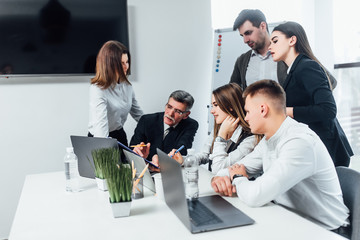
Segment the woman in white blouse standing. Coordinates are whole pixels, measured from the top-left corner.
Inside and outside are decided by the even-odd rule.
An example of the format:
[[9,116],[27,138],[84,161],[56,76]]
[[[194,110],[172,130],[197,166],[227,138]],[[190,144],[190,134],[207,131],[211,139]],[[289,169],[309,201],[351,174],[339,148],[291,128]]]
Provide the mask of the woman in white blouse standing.
[[95,77],[91,79],[90,91],[89,95],[90,101],[90,106],[88,132],[88,136],[93,137],[111,137],[116,139],[122,143],[128,145],[126,134],[123,127],[129,113],[137,122],[143,114],[143,113],[136,99],[132,86],[127,77],[130,72],[130,54],[127,48],[121,43],[117,41],[107,41],[102,47],[97,55],[96,66],[96,73]]
[[[216,173],[221,169],[228,167],[240,160],[254,149],[254,148],[260,140],[262,136],[258,135],[252,135],[248,123],[244,120],[245,116],[244,109],[244,102],[241,88],[236,83],[230,83],[213,90],[211,103],[212,103],[211,113],[213,114],[215,123],[214,124],[214,128],[210,135],[201,152],[197,153],[196,156],[200,164],[204,164],[209,163],[209,171]],[[178,153],[173,156],[179,163],[183,163],[183,157]],[[175,151],[175,149],[169,154],[173,155]]]

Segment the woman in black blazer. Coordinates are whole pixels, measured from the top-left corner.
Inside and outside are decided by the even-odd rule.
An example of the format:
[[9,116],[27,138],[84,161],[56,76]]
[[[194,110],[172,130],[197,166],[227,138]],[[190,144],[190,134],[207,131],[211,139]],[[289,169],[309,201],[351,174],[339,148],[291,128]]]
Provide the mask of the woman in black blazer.
[[287,115],[300,122],[307,124],[321,139],[327,148],[334,162],[335,166],[348,166],[350,162],[350,158],[353,154],[351,147],[336,117],[337,110],[335,101],[332,92],[331,84],[327,75],[324,70],[324,68],[314,55],[311,49],[305,32],[300,24],[293,22],[286,22],[275,27],[271,35],[271,44],[269,48],[275,62],[284,61],[288,67],[288,75],[283,86],[286,93],[286,111]]

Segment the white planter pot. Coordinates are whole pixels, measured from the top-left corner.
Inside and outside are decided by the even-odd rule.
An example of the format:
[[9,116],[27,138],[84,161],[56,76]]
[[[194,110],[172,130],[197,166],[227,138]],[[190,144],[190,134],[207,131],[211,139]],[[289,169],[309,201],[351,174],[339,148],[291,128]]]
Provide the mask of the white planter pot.
[[130,215],[131,203],[131,201],[127,202],[122,202],[114,203],[110,203],[112,210],[114,218],[122,217],[126,217]]
[[98,189],[103,191],[107,191],[108,190],[107,185],[107,183],[106,179],[102,179],[98,178],[95,177]]

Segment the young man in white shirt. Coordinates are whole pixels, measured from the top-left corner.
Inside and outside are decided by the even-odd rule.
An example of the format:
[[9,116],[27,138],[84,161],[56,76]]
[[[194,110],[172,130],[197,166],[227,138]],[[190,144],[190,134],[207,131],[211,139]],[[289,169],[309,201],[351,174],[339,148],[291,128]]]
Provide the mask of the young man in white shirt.
[[[270,80],[261,80],[247,87],[244,93],[246,115],[245,120],[249,123],[252,133],[265,134],[263,138],[253,151],[236,164],[226,169],[221,170],[212,180],[212,186],[216,192],[229,196],[236,192],[238,197],[249,206],[256,207],[262,206],[272,201],[287,207],[307,217],[327,229],[334,230],[348,226],[349,210],[344,204],[339,182],[333,162],[325,146],[317,135],[306,125],[298,122],[286,116],[285,92],[277,82]],[[263,172],[263,174],[254,181],[249,181],[247,177]]]

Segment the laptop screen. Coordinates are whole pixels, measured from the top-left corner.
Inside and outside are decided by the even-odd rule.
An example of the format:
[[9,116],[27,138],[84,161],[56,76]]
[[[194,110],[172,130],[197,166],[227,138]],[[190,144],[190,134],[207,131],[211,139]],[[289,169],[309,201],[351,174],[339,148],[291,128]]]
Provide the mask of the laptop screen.
[[108,138],[89,137],[83,136],[70,136],[72,144],[74,151],[78,158],[78,167],[80,176],[90,178],[95,178],[93,158],[91,152],[96,149],[105,148],[118,148],[118,145],[116,139]]

